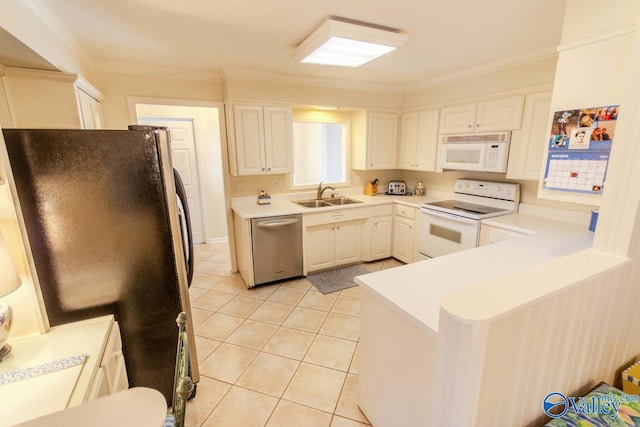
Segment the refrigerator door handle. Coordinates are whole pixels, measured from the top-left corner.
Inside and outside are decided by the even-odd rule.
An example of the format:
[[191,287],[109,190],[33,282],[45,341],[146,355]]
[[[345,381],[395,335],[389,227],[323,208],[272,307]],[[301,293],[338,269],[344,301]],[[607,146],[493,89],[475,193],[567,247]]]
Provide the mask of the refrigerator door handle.
[[187,266],[187,278],[188,285],[190,288],[194,272],[193,240],[192,229],[189,210],[187,200],[186,191],[182,180],[177,170],[173,168],[176,193],[179,203],[179,208],[181,208],[184,215],[184,221],[180,222],[183,244]]

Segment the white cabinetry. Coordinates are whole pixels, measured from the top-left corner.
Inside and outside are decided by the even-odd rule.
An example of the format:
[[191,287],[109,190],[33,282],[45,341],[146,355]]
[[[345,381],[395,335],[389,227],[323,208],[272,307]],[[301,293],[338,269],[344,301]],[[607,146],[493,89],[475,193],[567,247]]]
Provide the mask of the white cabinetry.
[[366,170],[395,169],[398,143],[399,113],[394,111],[381,111],[361,110],[354,113],[352,119],[352,168],[359,170]]
[[92,129],[101,128],[103,123],[100,102],[103,97],[93,86],[76,74],[57,72],[6,67],[2,78],[9,114],[10,123],[3,123],[3,127],[26,128],[49,128]]
[[402,205],[395,205],[394,210],[393,250],[393,257],[403,262],[408,263],[413,262],[417,249],[416,241],[417,242],[416,216],[418,209]]
[[371,260],[381,259],[391,257],[392,253],[393,219],[393,205],[386,205],[373,208],[371,235]]
[[439,130],[441,134],[450,133],[464,133],[497,131],[519,129],[521,125],[524,100],[524,95],[511,96],[445,107],[441,109]]
[[291,106],[279,105],[245,104],[233,104],[227,109],[229,128],[228,126],[229,140],[230,171],[233,176],[246,175],[283,174],[292,172],[293,158],[293,131],[292,110]]
[[509,240],[515,238],[521,237],[529,233],[525,233],[503,228],[487,225],[485,224],[481,224],[479,242],[479,246],[483,246],[499,242],[505,240]]
[[254,286],[254,279],[253,262],[252,249],[251,226],[249,219],[242,219],[235,211],[233,214],[233,224],[235,236],[235,245],[237,269],[249,289]]
[[304,232],[304,274],[341,265],[358,262],[365,258],[370,240],[363,238],[365,225],[371,216],[371,211],[367,208],[359,209],[344,209],[323,213],[306,214],[303,216]]
[[360,236],[361,220],[353,220],[312,227],[307,228],[307,237],[309,245],[308,258],[308,267],[309,271],[313,271],[355,262],[360,261],[360,249],[359,240]]
[[123,352],[122,351],[122,342],[118,323],[114,322],[103,353],[98,374],[95,379],[88,396],[87,400],[91,400],[118,392],[128,388],[128,380]]
[[110,395],[128,388],[125,362],[122,352],[122,344],[118,324],[111,315],[52,327],[48,332],[40,335],[10,338],[9,342],[12,347],[12,352],[6,359],[6,363],[0,363],[0,374],[20,369],[27,369],[46,364],[56,365],[56,361],[86,354],[86,358],[75,375],[72,368],[64,370],[68,375],[56,375],[55,372],[37,377],[38,390],[29,389],[30,380],[17,381],[7,388],[0,387],[0,399],[4,402],[12,401],[22,408],[30,407],[31,411],[19,411],[0,407],[0,417],[3,421],[3,425],[13,425],[30,419],[76,406],[103,396]]
[[506,177],[510,179],[520,179],[537,181],[540,177],[540,172],[542,165],[545,146],[549,141],[548,133],[551,98],[552,94],[550,90],[540,92],[528,93],[525,102],[522,129],[512,132],[508,167]]
[[401,131],[399,144],[398,167],[402,169],[424,171],[435,171],[436,167],[436,160],[438,141],[438,133],[439,109],[424,110],[407,112],[403,112],[401,118]]

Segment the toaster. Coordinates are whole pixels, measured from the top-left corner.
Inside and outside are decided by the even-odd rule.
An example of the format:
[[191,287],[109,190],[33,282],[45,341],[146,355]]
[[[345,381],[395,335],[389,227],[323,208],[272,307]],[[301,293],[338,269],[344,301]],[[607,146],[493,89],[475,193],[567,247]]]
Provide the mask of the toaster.
[[394,195],[406,195],[406,183],[403,181],[390,181],[388,187],[388,189],[387,194]]

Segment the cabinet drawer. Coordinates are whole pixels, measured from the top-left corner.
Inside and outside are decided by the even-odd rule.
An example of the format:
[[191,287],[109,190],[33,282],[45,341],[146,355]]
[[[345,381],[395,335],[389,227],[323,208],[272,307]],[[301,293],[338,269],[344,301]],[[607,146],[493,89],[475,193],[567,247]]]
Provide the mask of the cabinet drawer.
[[122,349],[122,344],[118,322],[114,322],[105,349],[101,363],[101,369],[103,370],[105,378],[104,379],[108,387],[110,394],[128,387],[123,388],[123,384],[128,382],[126,375],[126,369]]
[[395,216],[398,216],[410,219],[416,219],[416,213],[417,209],[415,208],[402,205],[395,205],[394,212]]
[[351,209],[347,208],[318,213],[304,214],[303,219],[303,223],[305,227],[324,224],[361,219],[368,219],[371,215],[371,210],[368,208],[361,208]]
[[391,204],[387,204],[389,205],[375,206],[372,209],[372,216],[375,217],[385,216],[389,216],[393,214],[393,205]]

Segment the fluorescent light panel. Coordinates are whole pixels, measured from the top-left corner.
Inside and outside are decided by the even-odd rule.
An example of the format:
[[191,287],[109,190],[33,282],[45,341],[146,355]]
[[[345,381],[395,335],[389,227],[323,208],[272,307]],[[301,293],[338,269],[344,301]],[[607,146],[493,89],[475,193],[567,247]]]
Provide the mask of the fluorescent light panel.
[[387,29],[359,23],[347,22],[335,19],[329,19],[296,48],[292,56],[297,60],[304,63],[309,63],[350,67],[357,67],[388,53],[403,45],[408,40],[408,34],[397,30]]

